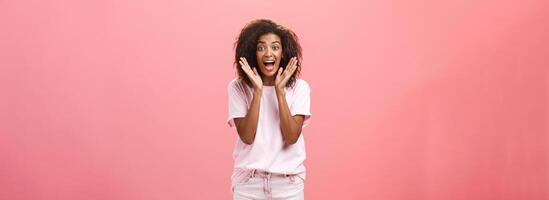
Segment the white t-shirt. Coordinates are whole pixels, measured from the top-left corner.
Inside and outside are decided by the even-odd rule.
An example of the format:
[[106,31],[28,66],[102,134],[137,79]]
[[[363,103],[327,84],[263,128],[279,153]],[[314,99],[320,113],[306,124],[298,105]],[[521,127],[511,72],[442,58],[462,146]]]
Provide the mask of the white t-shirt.
[[[303,163],[306,157],[303,129],[296,144],[288,145],[284,144],[280,126],[280,122],[278,110],[278,103],[275,88],[274,86],[263,86],[263,90],[261,99],[257,129],[254,141],[250,146],[241,141],[236,132],[237,141],[233,153],[235,169],[255,169],[267,171],[272,173],[293,174],[299,174],[305,172],[305,167]],[[227,121],[230,127],[236,128],[234,122],[234,118],[245,117],[247,113],[253,97],[253,89],[237,79],[233,79],[228,86],[229,114]],[[307,82],[301,79],[297,79],[293,88],[286,88],[285,96],[291,115],[305,115],[304,119],[303,128],[310,123],[310,88]]]

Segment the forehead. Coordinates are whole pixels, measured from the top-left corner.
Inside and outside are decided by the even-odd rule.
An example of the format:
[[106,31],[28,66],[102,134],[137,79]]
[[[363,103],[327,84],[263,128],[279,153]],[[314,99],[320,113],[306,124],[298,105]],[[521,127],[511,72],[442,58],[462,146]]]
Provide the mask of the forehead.
[[280,43],[280,37],[278,35],[271,33],[267,33],[269,34],[265,34],[259,37],[258,42],[259,43],[266,43],[268,44],[277,42]]

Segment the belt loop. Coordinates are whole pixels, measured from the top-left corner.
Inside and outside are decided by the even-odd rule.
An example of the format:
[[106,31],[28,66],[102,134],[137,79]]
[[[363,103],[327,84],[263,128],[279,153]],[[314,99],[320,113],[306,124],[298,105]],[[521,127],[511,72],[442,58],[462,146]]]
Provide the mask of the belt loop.
[[255,170],[257,169],[252,169],[251,172],[251,176],[249,177],[254,178],[255,176]]
[[264,178],[265,182],[264,183],[264,192],[266,193],[267,199],[268,200],[272,200],[272,194],[271,177],[271,173],[268,172]]

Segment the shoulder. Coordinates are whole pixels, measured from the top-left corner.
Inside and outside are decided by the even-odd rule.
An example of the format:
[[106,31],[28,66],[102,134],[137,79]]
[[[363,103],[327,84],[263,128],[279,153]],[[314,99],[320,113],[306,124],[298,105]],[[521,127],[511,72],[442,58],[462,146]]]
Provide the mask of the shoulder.
[[311,92],[310,86],[307,81],[306,81],[302,79],[296,79],[296,81],[293,86],[289,88],[286,90],[293,94],[298,96],[307,94]]
[[227,89],[229,93],[243,95],[247,95],[251,89],[248,85],[244,83],[241,79],[236,78],[228,82]]
[[231,80],[228,82],[228,87],[232,87],[237,84],[239,83],[237,82],[241,82],[236,78]]
[[297,79],[294,88],[295,86],[295,90],[310,90],[310,86],[307,81],[306,81],[303,79]]
[[245,84],[243,81],[237,78],[230,80],[227,85],[228,89],[242,89]]
[[239,78],[235,78],[231,80],[228,82],[229,87],[230,86],[238,85],[242,84],[242,82]]

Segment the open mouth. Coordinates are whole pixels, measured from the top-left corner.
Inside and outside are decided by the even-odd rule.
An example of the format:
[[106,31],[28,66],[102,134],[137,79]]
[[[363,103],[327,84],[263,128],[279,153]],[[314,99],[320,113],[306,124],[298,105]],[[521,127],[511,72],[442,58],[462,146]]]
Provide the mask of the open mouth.
[[275,60],[274,62],[274,60],[266,60],[268,61],[264,61],[263,63],[266,69],[270,71],[274,69]]

